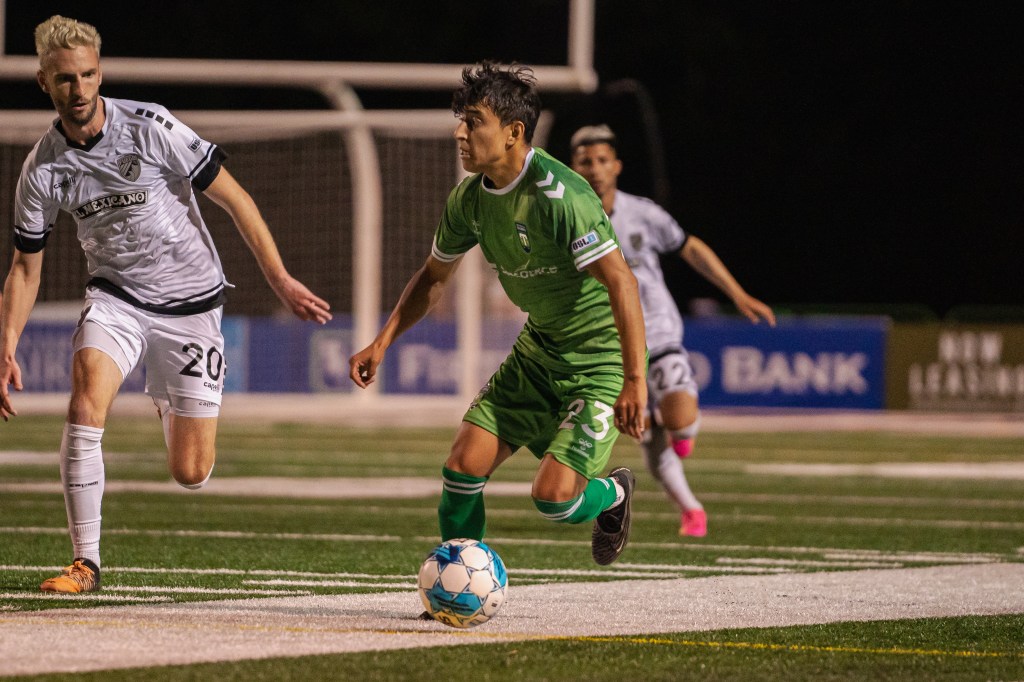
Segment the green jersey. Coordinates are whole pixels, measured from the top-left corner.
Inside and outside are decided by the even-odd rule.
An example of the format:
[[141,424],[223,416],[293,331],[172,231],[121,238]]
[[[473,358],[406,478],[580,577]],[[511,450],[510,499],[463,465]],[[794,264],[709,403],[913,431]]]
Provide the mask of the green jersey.
[[579,370],[615,364],[621,373],[621,347],[606,288],[583,268],[618,249],[614,231],[597,195],[583,178],[538,147],[530,151],[521,174],[509,185],[498,190],[487,186],[481,173],[465,179],[451,192],[435,235],[432,253],[439,260],[451,263],[478,243],[510,300],[529,316],[516,344],[516,348],[542,365],[557,370]]

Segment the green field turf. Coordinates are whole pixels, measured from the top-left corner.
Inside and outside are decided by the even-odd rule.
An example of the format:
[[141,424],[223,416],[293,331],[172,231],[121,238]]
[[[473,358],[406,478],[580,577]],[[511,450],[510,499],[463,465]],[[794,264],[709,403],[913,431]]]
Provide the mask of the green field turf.
[[[709,510],[709,536],[702,539],[678,538],[678,515],[644,468],[635,444],[620,438],[612,464],[630,466],[639,474],[632,542],[616,567],[598,570],[589,556],[589,528],[551,524],[540,518],[527,494],[487,496],[489,541],[509,567],[511,586],[539,583],[614,580],[629,577],[697,577],[780,571],[835,571],[991,562],[1024,562],[1024,480],[957,476],[912,478],[882,475],[868,467],[818,475],[819,465],[968,464],[977,472],[994,463],[1022,463],[1024,452],[1020,438],[958,438],[892,433],[703,433],[687,468],[690,484]],[[104,590],[84,598],[47,598],[37,592],[39,582],[71,559],[56,455],[62,419],[21,416],[0,427],[0,611],[79,610],[102,605],[243,598],[279,592],[325,594],[412,589],[418,564],[436,541],[436,494],[405,498],[336,499],[274,494],[274,488],[246,496],[140,491],[132,486],[168,481],[164,450],[158,420],[112,419],[103,439],[108,486],[103,505]],[[435,679],[438,674],[481,680],[766,679],[811,680],[897,679],[1024,680],[1024,615],[833,623],[828,625],[474,645],[77,674],[74,679],[382,679]],[[324,478],[421,478],[436,482],[453,434],[451,429],[354,429],[305,424],[223,423],[214,480],[280,477],[278,493]],[[496,473],[491,482],[529,484],[537,461],[521,451]]]

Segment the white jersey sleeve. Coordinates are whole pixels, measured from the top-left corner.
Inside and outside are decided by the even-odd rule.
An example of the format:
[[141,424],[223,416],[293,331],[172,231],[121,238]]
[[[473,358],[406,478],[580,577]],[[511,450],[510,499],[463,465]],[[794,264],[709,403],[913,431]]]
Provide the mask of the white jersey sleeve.
[[610,218],[619,240],[622,253],[637,279],[645,322],[645,329],[648,347],[652,358],[666,350],[682,348],[683,323],[674,299],[665,283],[660,261],[660,253],[678,253],[686,241],[687,235],[671,215],[653,201],[618,190]]
[[25,160],[15,191],[14,243],[18,250],[27,253],[37,253],[43,249],[55,222],[60,206],[52,200],[52,193],[45,190],[49,174],[41,170],[36,160],[40,145],[38,143]]
[[145,119],[151,119],[156,125],[140,127],[140,131],[144,137],[147,145],[151,147],[154,158],[159,158],[167,170],[178,175],[187,177],[201,191],[206,189],[217,174],[210,172],[219,169],[219,163],[211,164],[218,147],[202,139],[190,128],[175,117],[162,106],[153,104],[132,103],[135,107],[134,114]]

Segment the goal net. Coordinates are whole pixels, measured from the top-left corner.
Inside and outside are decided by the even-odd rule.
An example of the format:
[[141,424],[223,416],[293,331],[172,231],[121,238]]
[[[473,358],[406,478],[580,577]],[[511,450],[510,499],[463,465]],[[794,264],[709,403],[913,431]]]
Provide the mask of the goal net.
[[[456,123],[450,111],[411,111],[311,112],[277,111],[249,112],[207,111],[173,112],[184,122],[228,153],[225,165],[254,198],[269,226],[289,271],[330,303],[340,323],[350,324],[345,343],[333,349],[335,369],[347,375],[347,355],[368,341],[397,301],[409,277],[424,263],[448,193],[462,176],[451,134]],[[504,357],[525,317],[506,300],[492,271],[475,250],[467,256],[446,296],[423,322],[407,334],[410,347],[401,358],[388,358],[392,390],[471,396]],[[231,284],[224,315],[257,318],[287,317],[227,214],[201,195],[200,204]],[[74,315],[88,275],[72,218],[62,212],[48,242],[38,305],[64,308]],[[0,112],[0,203],[11,208],[17,180],[24,159],[54,116],[47,112]],[[14,249],[9,237],[0,241],[0,260],[5,274]],[[350,391],[335,379],[314,381],[314,390]],[[12,235],[12,210],[0,214],[0,233]]]

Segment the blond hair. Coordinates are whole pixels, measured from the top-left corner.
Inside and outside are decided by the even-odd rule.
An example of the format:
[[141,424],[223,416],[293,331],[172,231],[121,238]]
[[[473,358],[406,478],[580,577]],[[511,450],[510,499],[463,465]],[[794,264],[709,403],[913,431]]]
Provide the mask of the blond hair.
[[97,29],[90,24],[58,15],[54,15],[37,26],[34,33],[36,51],[42,63],[47,54],[58,49],[70,49],[81,46],[95,48],[98,57],[100,51],[101,39]]

